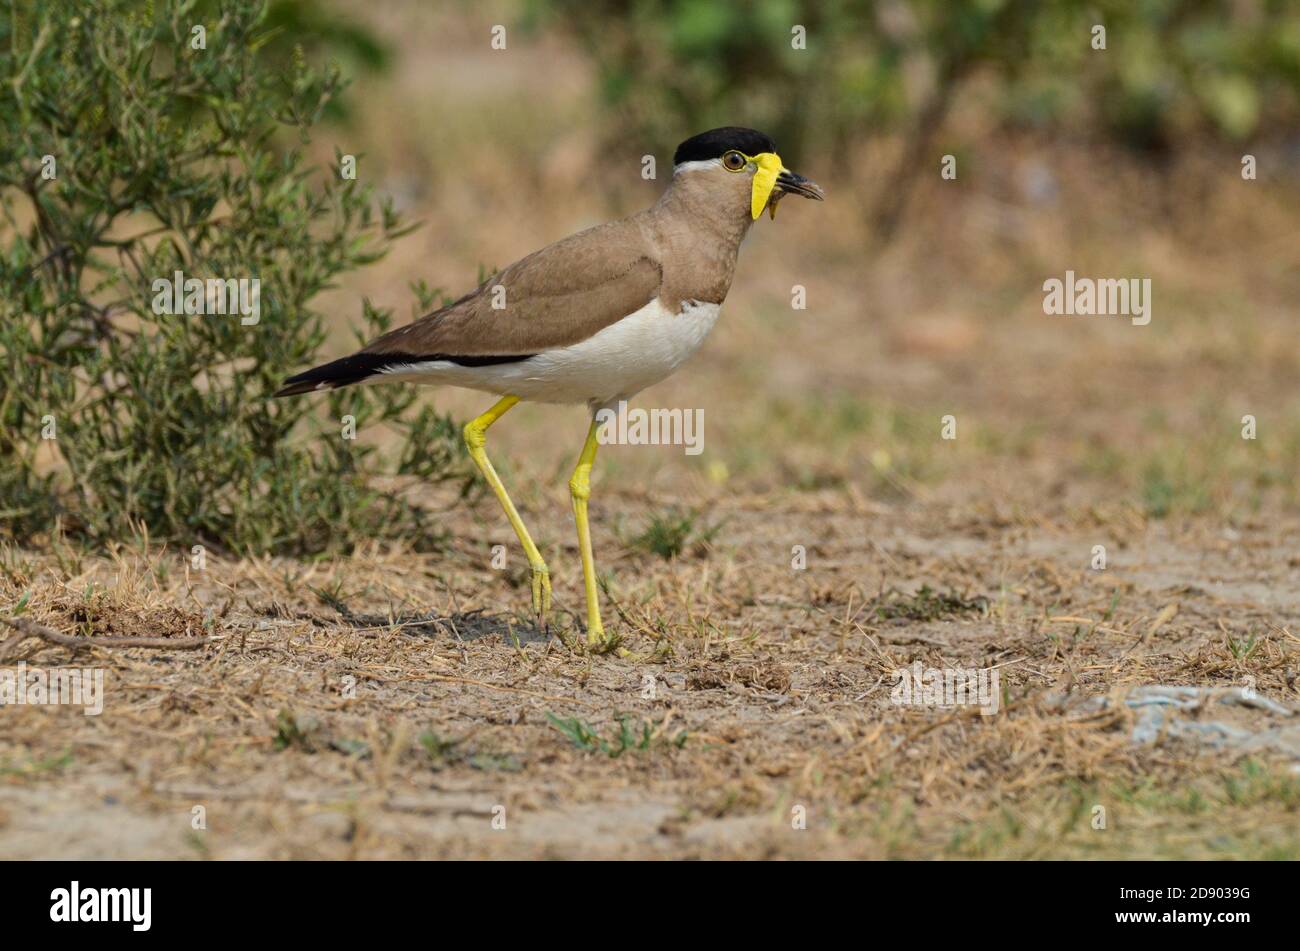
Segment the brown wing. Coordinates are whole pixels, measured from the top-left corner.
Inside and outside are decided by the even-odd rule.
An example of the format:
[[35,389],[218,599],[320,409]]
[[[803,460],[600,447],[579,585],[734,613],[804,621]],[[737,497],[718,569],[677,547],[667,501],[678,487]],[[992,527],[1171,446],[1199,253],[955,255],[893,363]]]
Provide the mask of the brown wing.
[[635,220],[627,219],[590,229],[541,249],[500,272],[468,295],[438,311],[381,336],[360,351],[289,378],[275,396],[282,397],[359,383],[393,366],[426,360],[444,360],[468,366],[514,362],[547,350],[575,344],[643,307],[659,294],[663,270]]
[[658,295],[662,272],[634,221],[623,220],[592,228],[548,246],[507,267],[470,294],[436,312],[378,338],[361,351],[368,354],[439,355],[454,357],[489,357],[533,354],[578,343],[642,307]]

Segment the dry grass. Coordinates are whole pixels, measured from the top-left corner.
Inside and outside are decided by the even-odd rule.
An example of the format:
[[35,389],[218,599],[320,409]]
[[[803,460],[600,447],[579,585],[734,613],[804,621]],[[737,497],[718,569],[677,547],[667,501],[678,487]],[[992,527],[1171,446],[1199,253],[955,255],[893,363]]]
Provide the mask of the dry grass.
[[[1167,737],[1148,747],[1131,743],[1132,712],[1074,710],[1056,695],[1097,696],[1155,683],[1233,686],[1252,676],[1260,693],[1296,705],[1296,606],[1261,600],[1256,581],[1263,567],[1285,563],[1287,522],[1169,579],[1178,554],[1213,550],[1217,539],[1200,529],[1150,525],[1106,573],[1084,570],[1095,526],[1032,526],[1013,518],[979,523],[940,505],[857,512],[829,493],[811,494],[800,511],[755,510],[750,500],[715,500],[725,523],[709,556],[671,562],[618,544],[603,518],[597,528],[630,657],[590,656],[536,636],[526,621],[490,612],[527,598],[516,574],[492,571],[468,512],[452,517],[460,549],[442,558],[376,550],[330,564],[211,560],[204,573],[184,573],[181,555],[160,551],[86,562],[73,574],[45,558],[6,553],[3,598],[30,590],[29,616],[66,631],[122,627],[138,617],[158,637],[210,630],[215,642],[200,653],[94,648],[88,661],[108,668],[107,708],[98,719],[67,708],[10,708],[0,749],[0,802],[11,821],[0,832],[7,855],[258,856],[274,857],[703,855],[790,856],[1296,856],[1300,785],[1284,752],[1227,753]],[[918,659],[928,666],[999,667],[1005,707],[997,714],[892,704],[892,672]],[[580,607],[574,550],[553,552],[562,611]],[[70,662],[66,649],[29,640],[9,662],[48,667]],[[1203,715],[1262,730],[1275,719],[1257,710]],[[805,572],[789,568],[788,539],[815,539]],[[533,515],[544,537],[563,538],[562,507]],[[636,507],[639,498],[607,492],[605,510]],[[580,724],[589,741],[578,745],[554,720]],[[206,807],[208,830],[190,830],[193,807]],[[1093,807],[1106,808],[1107,830],[1092,830]],[[791,829],[793,807],[806,809],[807,829]],[[492,830],[495,807],[505,806],[506,830]],[[1275,590],[1296,590],[1293,565]]]

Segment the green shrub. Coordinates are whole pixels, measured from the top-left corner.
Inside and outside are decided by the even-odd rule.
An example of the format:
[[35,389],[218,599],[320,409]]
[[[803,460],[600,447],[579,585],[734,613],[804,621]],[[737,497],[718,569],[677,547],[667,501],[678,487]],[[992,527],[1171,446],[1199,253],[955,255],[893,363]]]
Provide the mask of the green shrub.
[[[1093,131],[1134,145],[1155,145],[1178,135],[1209,134],[1240,142],[1270,126],[1283,131],[1300,106],[1300,7],[1285,0],[1266,0],[1246,6],[1227,0],[1099,0],[1087,4],[1069,0],[845,0],[816,4],[781,0],[525,0],[531,26],[569,33],[594,64],[613,140],[633,150],[672,144],[694,131],[722,124],[752,125],[774,134],[783,150],[826,149],[865,134],[911,129],[942,117],[958,87],[978,78],[985,84],[981,101],[1004,121]],[[1092,29],[1106,27],[1106,50],[1094,50]],[[796,49],[794,28],[806,30]]]
[[[409,227],[338,167],[309,169],[300,150],[311,128],[343,88],[336,68],[313,69],[299,48],[289,68],[268,53],[265,3],[198,4],[192,0],[44,0],[6,4],[0,36],[0,528],[21,540],[56,527],[102,541],[145,527],[152,536],[237,550],[304,552],[346,550],[365,538],[415,532],[426,538],[419,513],[381,474],[409,474],[427,481],[462,477],[457,426],[428,407],[413,412],[414,388],[355,388],[316,398],[270,401],[284,376],[312,366],[326,334],[312,301],[343,273],[375,261]],[[261,282],[256,303],[249,283],[240,314],[159,314],[169,296],[155,284],[181,271],[186,279]],[[356,431],[389,426],[406,433],[405,455],[386,467],[376,447],[342,437],[343,416],[354,416]],[[365,304],[356,331],[360,340],[388,328],[392,314]],[[415,305],[432,307],[436,294],[418,285]]]

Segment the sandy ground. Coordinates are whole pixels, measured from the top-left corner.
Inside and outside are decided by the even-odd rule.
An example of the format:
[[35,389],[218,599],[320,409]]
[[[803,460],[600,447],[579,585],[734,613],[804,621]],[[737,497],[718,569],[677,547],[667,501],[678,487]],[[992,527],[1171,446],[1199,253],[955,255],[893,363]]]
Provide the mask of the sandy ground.
[[[1300,564],[1284,543],[1295,522],[1274,525],[1250,542],[1196,525],[1135,528],[1127,511],[1081,529],[1012,516],[978,518],[944,505],[846,508],[836,496],[812,492],[778,509],[762,498],[718,498],[710,508],[721,524],[707,553],[670,562],[646,553],[626,553],[617,566],[618,629],[631,656],[587,655],[556,638],[540,641],[523,618],[477,614],[527,597],[507,570],[467,569],[480,545],[466,541],[455,559],[381,553],[311,568],[286,561],[211,563],[201,578],[174,577],[170,594],[133,572],[133,555],[105,567],[131,594],[102,593],[85,613],[92,631],[127,631],[138,616],[154,634],[200,633],[211,610],[214,641],[201,651],[96,650],[77,663],[107,668],[105,712],[93,718],[71,708],[21,707],[6,709],[0,836],[6,856],[253,857],[644,856],[1295,855],[1297,733],[1292,719],[1271,709],[1209,703],[1176,719],[1237,728],[1263,744],[1236,747],[1164,732],[1151,743],[1133,742],[1138,711],[1083,703],[1153,684],[1203,685],[1229,696],[1244,685],[1294,708]],[[919,660],[926,667],[997,668],[1002,686],[998,712],[893,703],[894,672]],[[561,611],[580,608],[573,545],[553,556]],[[67,663],[67,651],[30,639],[21,650],[30,667]],[[1089,568],[1092,544],[1120,532],[1128,538],[1101,572]],[[600,738],[581,748],[552,719],[577,718]],[[539,533],[558,538],[565,527],[559,506],[537,518]],[[788,542],[813,538],[804,570],[791,568]],[[605,517],[597,523],[598,548],[619,550]],[[179,606],[163,630],[148,621],[167,600]],[[339,592],[346,614],[323,606],[314,591]],[[620,751],[618,716],[630,723],[631,747]],[[1096,807],[1106,810],[1106,829],[1093,829]],[[639,499],[618,497],[609,505],[634,509]],[[562,613],[557,634],[575,635]],[[944,598],[914,597],[923,585]]]

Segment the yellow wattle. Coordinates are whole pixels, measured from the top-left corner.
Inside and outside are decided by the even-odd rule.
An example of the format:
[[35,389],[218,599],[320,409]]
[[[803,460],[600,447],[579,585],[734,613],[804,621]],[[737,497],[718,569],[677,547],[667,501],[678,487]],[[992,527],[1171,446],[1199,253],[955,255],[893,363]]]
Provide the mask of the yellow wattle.
[[761,214],[776,183],[777,177],[783,169],[783,165],[777,153],[761,153],[753,158],[758,167],[754,175],[752,184],[751,207],[752,217],[756,220]]

